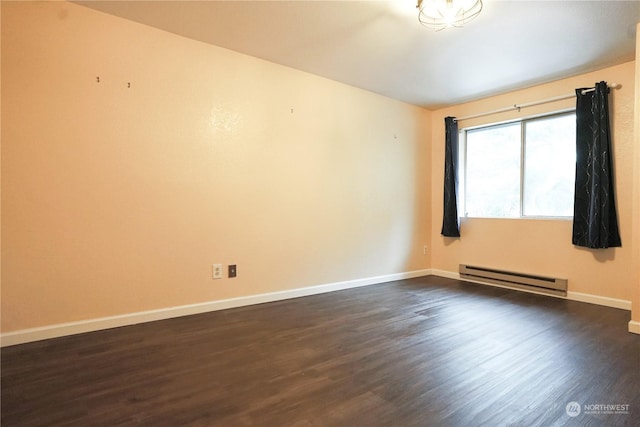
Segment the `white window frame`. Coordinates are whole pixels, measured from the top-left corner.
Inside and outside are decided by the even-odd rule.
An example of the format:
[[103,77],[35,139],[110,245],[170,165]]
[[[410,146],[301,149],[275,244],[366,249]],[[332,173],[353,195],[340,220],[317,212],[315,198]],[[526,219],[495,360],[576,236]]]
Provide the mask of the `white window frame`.
[[[531,121],[542,120],[565,115],[575,115],[576,111],[575,108],[563,110],[499,122],[495,122],[469,127],[459,129],[458,166],[458,197],[459,217],[463,218],[512,220],[523,219],[554,220],[573,220],[573,215],[565,216],[525,215],[524,210],[525,155],[526,147],[526,128],[525,123]],[[520,175],[519,216],[507,217],[473,216],[468,215],[466,209],[466,183],[467,175],[466,171],[467,159],[467,143],[466,145],[467,132],[484,128],[488,128],[511,124],[519,122],[521,135],[520,140]]]

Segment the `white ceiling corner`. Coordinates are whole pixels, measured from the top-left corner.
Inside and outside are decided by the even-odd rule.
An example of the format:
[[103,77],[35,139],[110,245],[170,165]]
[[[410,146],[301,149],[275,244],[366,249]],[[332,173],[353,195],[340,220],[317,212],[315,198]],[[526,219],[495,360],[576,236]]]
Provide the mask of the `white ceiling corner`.
[[484,0],[484,9],[478,17],[464,27],[435,32],[418,24],[414,0],[366,1],[173,1],[154,0],[150,1],[77,1],[82,5],[184,36],[312,73],[413,104],[433,109],[632,61],[635,56],[635,28],[640,19],[640,1],[571,1],[518,1]]

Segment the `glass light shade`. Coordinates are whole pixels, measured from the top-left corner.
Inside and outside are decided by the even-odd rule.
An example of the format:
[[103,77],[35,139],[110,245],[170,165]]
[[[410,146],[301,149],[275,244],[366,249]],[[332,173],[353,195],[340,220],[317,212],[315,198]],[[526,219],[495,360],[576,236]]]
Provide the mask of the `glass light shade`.
[[417,7],[419,11],[418,17],[421,24],[438,31],[451,27],[461,27],[479,14],[483,6],[482,0],[418,0]]

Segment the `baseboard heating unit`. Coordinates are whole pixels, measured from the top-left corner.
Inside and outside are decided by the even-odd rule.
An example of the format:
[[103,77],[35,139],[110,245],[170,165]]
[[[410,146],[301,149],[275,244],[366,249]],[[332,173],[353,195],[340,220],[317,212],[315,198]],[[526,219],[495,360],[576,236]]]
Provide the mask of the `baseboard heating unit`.
[[547,277],[531,274],[513,272],[483,267],[460,264],[459,268],[460,278],[475,281],[486,282],[514,288],[533,291],[555,295],[563,296],[567,296],[567,279]]

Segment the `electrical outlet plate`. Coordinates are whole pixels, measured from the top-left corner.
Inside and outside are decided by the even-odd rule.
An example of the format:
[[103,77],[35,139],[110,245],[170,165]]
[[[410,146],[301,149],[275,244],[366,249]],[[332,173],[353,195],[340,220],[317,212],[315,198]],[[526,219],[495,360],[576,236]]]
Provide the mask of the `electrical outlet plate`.
[[222,279],[222,264],[213,264],[212,269],[213,279]]
[[429,246],[425,245],[423,247],[423,254],[426,255],[428,254],[428,247]]

